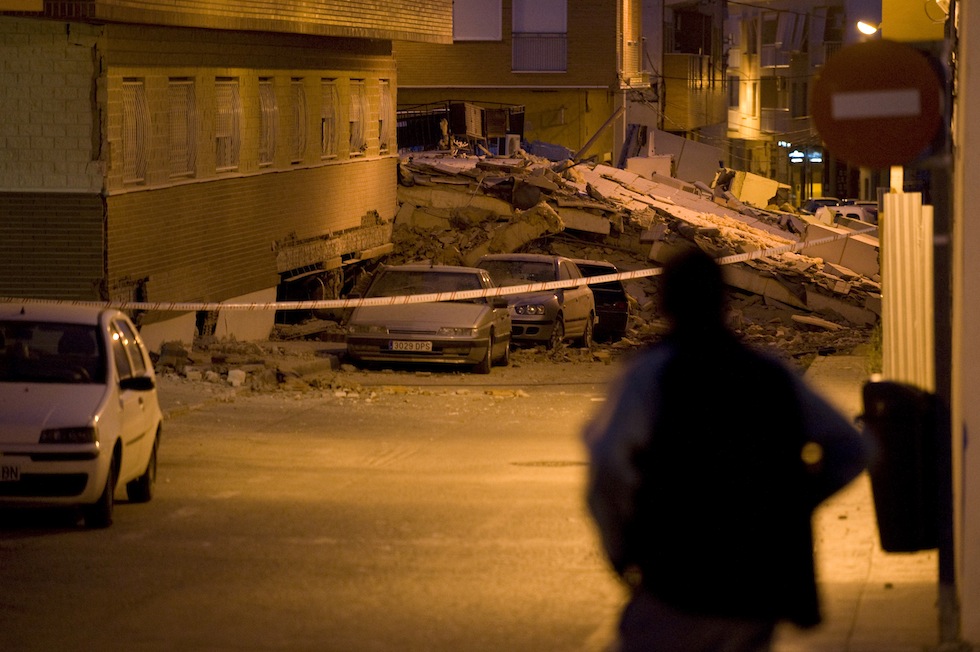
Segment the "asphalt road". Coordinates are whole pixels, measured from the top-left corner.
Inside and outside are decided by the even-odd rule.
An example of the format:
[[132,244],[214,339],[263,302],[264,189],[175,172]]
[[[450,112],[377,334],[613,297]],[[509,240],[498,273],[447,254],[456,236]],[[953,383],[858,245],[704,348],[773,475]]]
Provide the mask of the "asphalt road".
[[[495,370],[489,377],[364,373],[343,388],[241,395],[207,402],[198,409],[177,412],[165,424],[156,497],[146,505],[118,504],[112,528],[89,531],[75,526],[71,512],[0,512],[0,650],[467,650],[601,650],[607,644],[623,592],[605,565],[584,506],[585,453],[580,441],[581,426],[600,399],[607,370],[598,362],[580,379],[554,364],[539,373]],[[526,381],[508,385],[509,375]]]

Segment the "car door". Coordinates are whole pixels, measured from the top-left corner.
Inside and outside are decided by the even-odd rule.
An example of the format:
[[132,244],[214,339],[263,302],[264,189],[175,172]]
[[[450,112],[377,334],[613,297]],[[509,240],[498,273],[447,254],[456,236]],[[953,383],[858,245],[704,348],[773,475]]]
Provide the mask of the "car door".
[[[511,318],[506,298],[487,297],[486,299],[491,308],[493,325],[497,340],[509,342],[511,335]],[[490,289],[496,287],[487,271],[481,269],[481,277],[480,281],[482,289]]]
[[[148,402],[147,392],[130,389],[125,389],[117,384],[115,390],[118,394],[119,410],[119,437],[123,446],[122,466],[120,470],[120,482],[131,479],[142,473],[152,442],[153,415]],[[134,332],[128,322],[116,319],[110,323],[111,344],[114,362],[117,374],[117,383],[127,379],[146,375],[147,367]]]
[[[586,322],[593,310],[593,297],[592,292],[587,285],[583,285],[564,289],[566,333],[578,335],[584,332]],[[559,280],[565,280],[582,278],[581,272],[571,261],[561,260],[559,264]]]

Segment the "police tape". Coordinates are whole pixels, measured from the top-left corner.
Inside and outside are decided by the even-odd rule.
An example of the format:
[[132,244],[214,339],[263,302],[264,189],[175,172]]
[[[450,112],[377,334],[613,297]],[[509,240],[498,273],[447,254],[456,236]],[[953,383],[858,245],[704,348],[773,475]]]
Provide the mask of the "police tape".
[[[464,300],[520,294],[656,276],[662,273],[662,268],[649,268],[592,277],[484,289],[382,297],[255,303],[209,302],[150,302],[128,301],[91,301],[0,297],[0,304],[41,304],[94,306],[124,310],[179,312],[233,310],[238,311],[350,309],[363,306],[382,306]],[[864,229],[803,242],[790,243],[777,247],[727,256],[716,259],[717,264],[725,265],[799,251],[850,237],[875,232],[876,226]]]

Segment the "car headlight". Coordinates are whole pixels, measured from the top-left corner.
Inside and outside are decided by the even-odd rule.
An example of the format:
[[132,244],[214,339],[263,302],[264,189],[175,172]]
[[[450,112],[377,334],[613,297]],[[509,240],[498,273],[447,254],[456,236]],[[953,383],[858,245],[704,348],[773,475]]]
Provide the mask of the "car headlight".
[[354,324],[348,326],[347,332],[350,334],[387,334],[388,330],[385,326],[377,325]]
[[51,444],[72,444],[93,443],[97,441],[97,433],[95,427],[76,427],[72,428],[68,428],[46,429],[42,431],[40,438],[40,443]]
[[438,335],[458,337],[476,337],[478,329],[474,328],[454,327],[440,327],[438,330]]
[[519,304],[515,306],[515,314],[524,315],[545,315],[545,308],[543,305],[531,304]]

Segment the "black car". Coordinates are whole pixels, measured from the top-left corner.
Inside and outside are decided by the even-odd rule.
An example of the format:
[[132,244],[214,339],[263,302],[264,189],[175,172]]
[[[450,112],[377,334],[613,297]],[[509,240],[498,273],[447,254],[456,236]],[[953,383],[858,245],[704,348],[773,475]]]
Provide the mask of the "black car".
[[[625,336],[629,320],[630,310],[628,296],[623,283],[620,279],[588,285],[593,292],[597,318],[594,334],[595,339],[601,341],[616,341]],[[573,259],[583,276],[589,277],[602,276],[620,273],[617,267],[610,262],[581,259]]]

